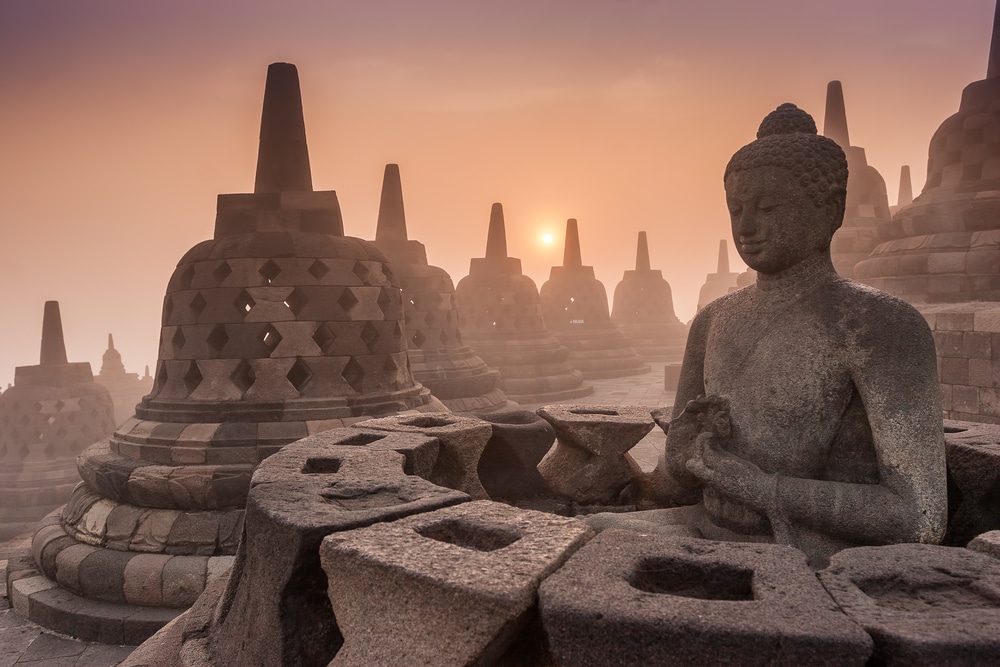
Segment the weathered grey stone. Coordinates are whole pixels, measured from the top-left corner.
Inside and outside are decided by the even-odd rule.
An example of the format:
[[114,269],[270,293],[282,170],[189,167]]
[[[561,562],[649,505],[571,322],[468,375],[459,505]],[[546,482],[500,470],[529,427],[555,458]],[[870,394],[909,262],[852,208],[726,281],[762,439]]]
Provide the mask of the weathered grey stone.
[[817,580],[801,552],[785,546],[729,543],[639,534],[631,531],[606,530],[571,557],[565,566],[542,583],[539,594],[543,625],[559,664],[580,666],[722,664],[864,665],[872,651],[871,639],[839,611]]
[[404,456],[394,451],[372,450],[367,447],[326,445],[315,441],[291,444],[264,461],[255,473],[247,505],[245,532],[215,621],[211,650],[218,664],[272,664],[295,665],[327,664],[343,642],[326,595],[326,581],[319,560],[319,544],[326,535],[468,501],[467,494],[437,486],[419,477],[403,474]]
[[964,546],[977,535],[1000,528],[1000,425],[953,421],[949,420],[945,422],[945,439],[947,456],[949,517],[945,545]]
[[994,530],[981,534],[970,541],[967,547],[971,550],[987,554],[996,558],[1000,559],[1000,530]]
[[960,548],[913,544],[901,544],[878,547],[862,547],[844,550],[832,557],[829,567],[819,573],[820,580],[843,611],[871,635],[876,644],[872,664],[929,665],[972,665],[995,664],[1000,651],[1000,561],[983,554]]
[[492,664],[528,624],[534,609],[538,585],[592,535],[591,529],[573,519],[517,509],[489,501],[479,501],[357,530],[335,534],[323,540],[322,561],[327,577],[333,610],[345,642],[330,665],[444,665]]
[[629,406],[569,405],[565,406],[547,406],[539,409],[538,414],[552,425],[556,433],[557,443],[538,464],[538,470],[551,489],[582,504],[611,504],[632,478],[641,474],[641,470],[627,452],[655,426],[648,410]]
[[491,499],[513,501],[528,499],[551,494],[548,485],[538,472],[537,466],[555,441],[555,431],[549,423],[532,411],[516,410],[483,414],[478,417],[492,425],[492,434],[480,459],[478,467],[479,478]]
[[418,415],[398,415],[369,420],[355,424],[353,428],[375,431],[388,431],[424,434],[438,439],[440,446],[437,460],[429,478],[434,483],[468,493],[473,499],[483,499],[488,497],[478,477],[477,469],[480,457],[492,433],[492,426],[478,419],[445,413],[431,413]]

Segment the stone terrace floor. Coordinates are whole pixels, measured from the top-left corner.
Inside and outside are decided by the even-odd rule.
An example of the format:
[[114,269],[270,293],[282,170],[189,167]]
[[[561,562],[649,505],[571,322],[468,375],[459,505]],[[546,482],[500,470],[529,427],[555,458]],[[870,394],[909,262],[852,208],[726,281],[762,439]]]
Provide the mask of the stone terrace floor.
[[[46,631],[37,625],[20,617],[11,609],[5,588],[0,584],[0,662],[0,667],[24,666],[51,667],[110,667],[117,664],[130,654],[134,647],[82,642]],[[651,373],[624,378],[589,381],[596,388],[591,396],[563,402],[564,404],[625,405],[645,406],[650,408],[671,406],[675,392],[664,390],[664,363],[650,362]],[[643,470],[653,470],[666,436],[656,427],[630,453]],[[22,550],[30,535],[0,544],[0,582],[5,581],[7,560],[12,553]],[[543,404],[522,405],[526,409],[536,409]]]

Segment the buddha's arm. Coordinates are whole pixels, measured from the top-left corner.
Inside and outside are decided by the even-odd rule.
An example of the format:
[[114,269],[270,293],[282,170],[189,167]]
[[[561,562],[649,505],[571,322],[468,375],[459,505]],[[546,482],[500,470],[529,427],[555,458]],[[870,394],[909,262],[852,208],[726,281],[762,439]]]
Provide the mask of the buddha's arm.
[[852,376],[869,418],[881,478],[879,484],[855,484],[783,477],[777,478],[775,511],[790,523],[799,523],[829,534],[867,543],[906,542],[938,542],[943,536],[946,520],[946,477],[939,388],[933,339],[922,317],[910,307],[900,308],[876,326],[852,332],[848,344]]

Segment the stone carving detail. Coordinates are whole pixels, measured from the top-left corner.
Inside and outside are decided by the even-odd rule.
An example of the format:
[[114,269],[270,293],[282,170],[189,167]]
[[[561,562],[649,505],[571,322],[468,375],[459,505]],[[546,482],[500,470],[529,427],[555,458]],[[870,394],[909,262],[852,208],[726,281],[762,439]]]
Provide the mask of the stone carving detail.
[[607,295],[603,284],[595,278],[593,266],[582,266],[578,227],[575,218],[567,221],[563,266],[552,266],[550,278],[540,289],[539,294],[544,322],[549,331],[570,350],[570,362],[588,379],[621,377],[646,373],[650,370],[636,353],[630,342],[610,320]]
[[462,338],[490,365],[501,372],[500,387],[510,399],[519,403],[539,403],[580,397],[593,393],[593,387],[583,383],[583,376],[569,361],[569,351],[544,326],[537,288],[532,280],[521,273],[520,260],[507,255],[505,228],[502,206],[497,202],[492,209],[485,257],[471,259],[470,275],[461,280],[456,289]]

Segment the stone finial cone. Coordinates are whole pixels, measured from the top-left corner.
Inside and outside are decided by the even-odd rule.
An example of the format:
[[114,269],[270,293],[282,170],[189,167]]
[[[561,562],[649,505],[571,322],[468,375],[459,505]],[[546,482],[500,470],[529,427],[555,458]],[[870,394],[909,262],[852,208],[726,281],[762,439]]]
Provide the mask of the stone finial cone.
[[563,265],[565,267],[582,267],[582,259],[577,220],[575,219],[567,219]]
[[992,78],[1000,76],[1000,0],[998,0],[995,9],[993,27],[987,72],[987,78]]
[[494,203],[492,206],[485,257],[488,259],[504,259],[508,258],[505,229],[505,222],[501,203]]
[[388,163],[385,167],[376,232],[376,241],[408,241],[400,177],[398,165]]
[[307,148],[299,80],[296,67],[288,63],[273,63],[268,67],[262,111],[257,168],[254,193],[272,193],[288,191],[312,191],[311,173]]
[[828,82],[823,135],[835,141],[845,151],[850,147],[850,143],[843,90],[841,82],[836,80]]
[[718,259],[718,265],[717,272],[720,274],[727,274],[730,272],[727,245],[726,240],[720,240]]
[[58,301],[45,301],[44,308],[40,360],[40,365],[56,365],[68,363],[65,346],[59,305]]
[[115,350],[114,344],[113,337],[112,333],[108,333],[108,350]]
[[897,206],[905,206],[911,204],[913,200],[912,187],[910,169],[909,165],[903,165],[901,169],[898,197],[897,198]]
[[641,230],[638,234],[638,238],[636,256],[636,271],[650,271],[650,262],[649,255],[646,232]]

